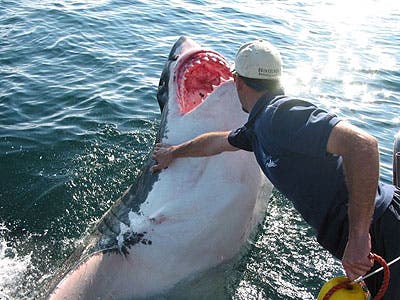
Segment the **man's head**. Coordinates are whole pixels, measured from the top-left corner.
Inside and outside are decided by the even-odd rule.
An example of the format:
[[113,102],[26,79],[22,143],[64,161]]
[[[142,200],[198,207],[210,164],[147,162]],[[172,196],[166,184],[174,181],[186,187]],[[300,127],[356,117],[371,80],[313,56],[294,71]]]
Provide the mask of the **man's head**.
[[261,40],[256,40],[245,44],[240,47],[236,55],[235,62],[234,71],[238,93],[244,109],[246,112],[248,109],[249,96],[253,100],[252,94],[258,95],[267,91],[273,93],[281,89],[280,80],[282,72],[282,60],[279,52],[271,43]]

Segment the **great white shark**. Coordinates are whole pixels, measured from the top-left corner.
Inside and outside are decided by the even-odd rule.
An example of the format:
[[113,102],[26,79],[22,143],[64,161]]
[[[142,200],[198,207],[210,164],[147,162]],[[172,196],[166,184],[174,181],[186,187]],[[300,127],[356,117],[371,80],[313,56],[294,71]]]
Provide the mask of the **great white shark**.
[[[175,160],[168,168],[154,175],[149,168],[155,163],[150,159],[136,181],[99,221],[93,231],[54,277],[47,287],[47,299],[129,299],[153,297],[171,289],[177,284],[234,258],[246,243],[263,215],[272,187],[262,174],[251,152],[236,151],[203,158],[184,158]],[[161,76],[157,97],[162,113],[157,140],[171,144],[180,143],[205,132],[236,129],[246,122],[248,115],[242,111],[228,63],[219,53],[202,47],[188,38],[181,37],[172,48]]]

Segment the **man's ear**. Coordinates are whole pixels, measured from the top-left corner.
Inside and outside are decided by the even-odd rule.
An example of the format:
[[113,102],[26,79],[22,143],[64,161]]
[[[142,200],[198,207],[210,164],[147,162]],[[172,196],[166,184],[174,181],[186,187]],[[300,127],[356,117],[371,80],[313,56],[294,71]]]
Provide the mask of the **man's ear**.
[[241,80],[240,76],[235,76],[235,82],[237,89],[237,90],[241,90],[243,87],[244,83],[242,79]]

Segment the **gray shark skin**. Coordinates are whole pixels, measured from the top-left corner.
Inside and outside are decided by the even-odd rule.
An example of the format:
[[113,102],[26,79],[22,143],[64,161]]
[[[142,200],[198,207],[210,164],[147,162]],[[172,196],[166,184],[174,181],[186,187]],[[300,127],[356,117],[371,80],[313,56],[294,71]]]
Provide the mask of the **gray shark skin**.
[[[210,157],[177,159],[167,169],[155,174],[149,171],[154,162],[150,159],[133,185],[115,203],[99,221],[91,233],[48,284],[46,299],[137,299],[150,298],[164,293],[184,281],[234,258],[246,244],[264,214],[267,201],[273,187],[263,176],[252,154],[244,151],[235,151]],[[172,48],[161,75],[157,97],[162,112],[160,127],[156,140],[171,144],[181,143],[204,132],[235,129],[245,123],[248,116],[242,111],[227,61],[219,54],[201,47],[191,40],[181,36]]]

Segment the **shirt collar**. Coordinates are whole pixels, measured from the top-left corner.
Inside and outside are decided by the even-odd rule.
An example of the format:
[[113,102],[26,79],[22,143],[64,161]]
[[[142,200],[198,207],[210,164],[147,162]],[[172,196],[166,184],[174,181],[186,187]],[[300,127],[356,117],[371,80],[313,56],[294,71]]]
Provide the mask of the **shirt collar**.
[[274,93],[271,93],[268,91],[259,98],[250,112],[248,120],[250,120],[256,117],[260,111],[264,108],[275,98],[280,95],[284,95],[284,94],[283,90],[279,90]]

